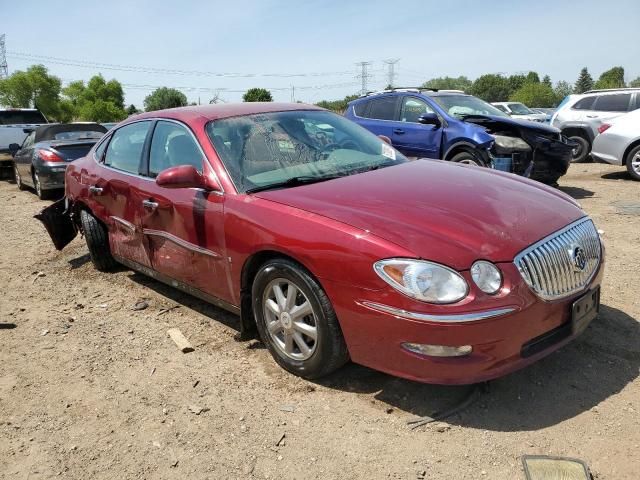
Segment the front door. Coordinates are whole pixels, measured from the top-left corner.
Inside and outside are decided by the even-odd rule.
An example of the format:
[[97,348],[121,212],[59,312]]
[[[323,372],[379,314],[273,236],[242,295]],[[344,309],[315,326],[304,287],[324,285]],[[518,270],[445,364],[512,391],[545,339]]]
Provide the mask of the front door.
[[402,101],[400,111],[399,121],[394,124],[392,140],[393,145],[404,154],[409,157],[426,158],[432,158],[439,159],[440,155],[440,148],[443,126],[426,125],[418,123],[419,117],[425,113],[436,113],[424,100],[411,96],[405,96]]
[[[209,192],[196,188],[178,188],[172,189],[160,187],[154,181],[145,183],[143,195],[137,199],[145,241],[148,246],[152,268],[162,274],[220,299],[229,299],[229,294],[224,247],[223,210],[224,196],[217,192]],[[159,120],[154,129],[150,146],[148,172],[150,178],[155,178],[161,171],[171,167],[188,164],[202,172],[205,155],[190,130],[182,124],[174,121]]]
[[28,185],[33,185],[33,180],[31,172],[32,162],[34,150],[35,131],[32,131],[25,139],[20,149],[16,154],[14,158],[14,163],[22,182]]

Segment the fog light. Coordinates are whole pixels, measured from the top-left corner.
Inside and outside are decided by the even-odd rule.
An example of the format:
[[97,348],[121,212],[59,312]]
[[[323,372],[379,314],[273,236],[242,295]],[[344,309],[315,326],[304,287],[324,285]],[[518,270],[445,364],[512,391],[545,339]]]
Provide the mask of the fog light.
[[450,346],[436,345],[412,343],[403,343],[402,346],[405,350],[423,355],[438,357],[456,357],[468,355],[473,351],[472,346],[468,345],[458,346]]

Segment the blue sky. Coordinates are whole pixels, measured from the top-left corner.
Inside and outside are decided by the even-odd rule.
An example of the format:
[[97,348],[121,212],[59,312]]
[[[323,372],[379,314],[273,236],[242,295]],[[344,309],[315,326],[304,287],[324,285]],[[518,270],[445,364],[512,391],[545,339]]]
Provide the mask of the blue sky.
[[[533,69],[556,80],[574,82],[582,66],[587,66],[595,79],[604,70],[619,64],[625,68],[627,80],[640,76],[640,42],[637,37],[640,2],[636,0],[608,1],[434,1],[263,0],[203,1],[69,1],[61,2],[0,0],[1,33],[6,33],[9,72],[41,62],[66,82],[102,73],[107,79],[116,78],[125,85],[126,101],[141,107],[144,97],[156,86],[180,87],[191,101],[207,102],[217,90],[225,101],[239,101],[244,90],[254,86],[273,88],[274,100],[289,101],[293,84],[296,100],[311,102],[342,97],[360,90],[355,62],[371,60],[370,90],[386,86],[385,59],[398,58],[396,85],[415,86],[432,77],[465,75],[472,79],[483,73],[514,73]],[[251,77],[215,76],[220,73],[255,74]],[[281,74],[302,74],[287,79]]]

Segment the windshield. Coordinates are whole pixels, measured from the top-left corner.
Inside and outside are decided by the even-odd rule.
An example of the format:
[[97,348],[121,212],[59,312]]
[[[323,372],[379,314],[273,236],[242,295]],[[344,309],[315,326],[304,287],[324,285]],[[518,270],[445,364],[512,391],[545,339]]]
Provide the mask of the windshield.
[[512,113],[518,115],[526,115],[533,114],[536,112],[534,112],[523,104],[521,103],[509,103],[508,105]]
[[508,117],[508,115],[486,102],[476,97],[468,95],[435,95],[430,97],[437,102],[441,107],[451,115],[460,118],[470,115],[490,115],[504,117]]
[[47,122],[43,115],[38,111],[32,110],[5,110],[0,112],[0,125],[25,124],[45,124]]
[[86,131],[75,131],[59,132],[55,134],[54,139],[57,140],[71,140],[94,139],[100,139],[104,134],[104,132],[98,131],[92,131],[88,130]]
[[[406,162],[406,158],[392,147],[360,126],[334,113],[323,111],[289,111],[249,115],[218,120],[208,123],[206,131],[239,192],[277,187],[293,186],[303,182],[321,181],[339,176],[344,176]],[[298,178],[299,183],[290,181]]]

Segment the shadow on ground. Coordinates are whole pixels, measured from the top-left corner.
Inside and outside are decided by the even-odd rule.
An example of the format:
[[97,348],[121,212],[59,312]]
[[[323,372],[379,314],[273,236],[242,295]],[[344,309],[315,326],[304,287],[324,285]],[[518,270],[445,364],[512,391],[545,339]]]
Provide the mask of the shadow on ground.
[[587,198],[593,197],[595,194],[593,191],[578,187],[564,186],[560,186],[559,189],[572,197],[577,200]]
[[[531,366],[489,384],[489,392],[481,395],[480,399],[466,410],[445,420],[451,424],[497,431],[524,431],[541,429],[574,417],[590,409],[620,391],[638,376],[640,367],[640,323],[625,313],[612,307],[602,306],[600,315],[581,337],[557,352]],[[414,414],[418,417],[427,416],[450,408],[467,396],[472,387],[427,385],[399,379],[356,365],[351,365],[318,382],[326,387],[350,392],[372,394],[377,399],[393,408]]]
[[600,177],[603,179],[610,180],[623,180],[631,182],[636,182],[629,174],[626,170],[619,170],[621,171],[617,171],[604,174]]

